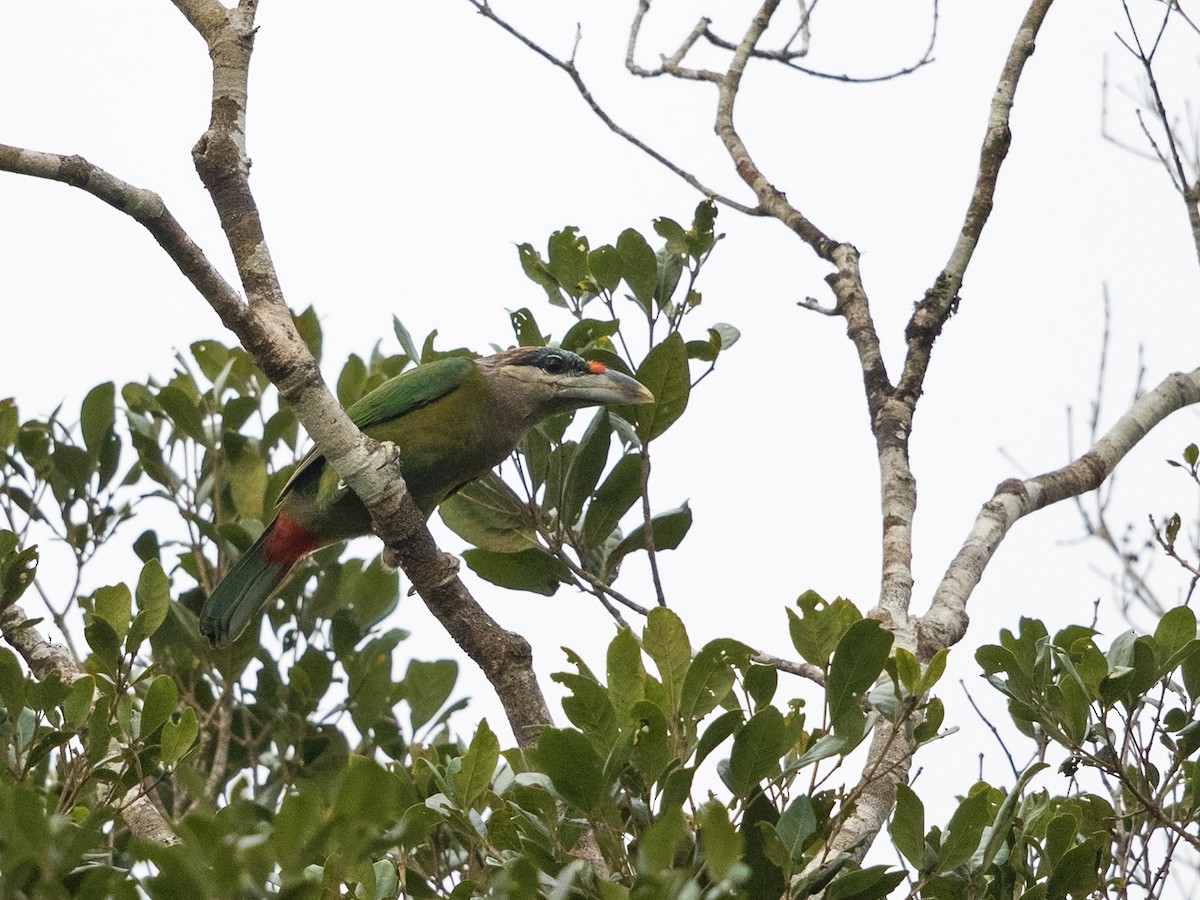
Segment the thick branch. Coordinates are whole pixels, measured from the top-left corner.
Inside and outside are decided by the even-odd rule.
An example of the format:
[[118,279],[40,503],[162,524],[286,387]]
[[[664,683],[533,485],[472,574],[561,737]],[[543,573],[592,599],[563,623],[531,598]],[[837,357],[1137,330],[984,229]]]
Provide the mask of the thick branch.
[[[450,573],[406,487],[395,456],[359,432],[331,394],[293,324],[268,250],[261,218],[248,180],[250,164],[246,151],[248,72],[254,37],[255,0],[245,0],[215,28],[197,26],[201,14],[212,9],[204,0],[175,0],[206,41],[214,64],[212,109],[209,127],[192,152],[198,172],[211,196],[236,263],[249,304],[249,316],[239,316],[231,328],[273,382],[333,467],[371,510],[374,529],[392,549],[421,598],[469,656],[481,667],[502,700],[519,745],[530,746],[551,717],[532,670],[532,652],[523,637],[504,630],[481,608],[455,573]],[[226,309],[213,304],[228,326]]]
[[[19,605],[14,604],[0,613],[0,633],[25,661],[34,677],[42,682],[56,672],[64,684],[72,683],[84,674],[73,656],[65,646],[51,643],[34,627]],[[121,806],[120,813],[133,835],[141,840],[167,845],[179,843],[179,839],[169,824],[146,794],[140,792]]]
[[1015,522],[1029,513],[1046,506],[1096,489],[1113,471],[1118,463],[1154,427],[1168,415],[1177,410],[1200,402],[1200,368],[1186,374],[1178,373],[1169,376],[1153,390],[1141,396],[1107,433],[1085,454],[1064,467],[1027,480],[1011,479],[999,485],[993,497],[983,506],[964,544],[952,562],[935,592],[930,610],[918,621],[919,651],[922,658],[928,659],[941,648],[953,645],[965,635],[968,622],[966,603],[999,545]]
[[915,310],[906,329],[908,351],[899,386],[901,396],[915,398],[920,395],[933,344],[947,319],[955,311],[964,276],[992,210],[998,177],[1011,143],[1010,117],[1017,87],[1026,63],[1034,52],[1036,36],[1054,0],[1033,0],[1019,28],[1003,67],[991,105],[975,184],[959,235],[944,268]]

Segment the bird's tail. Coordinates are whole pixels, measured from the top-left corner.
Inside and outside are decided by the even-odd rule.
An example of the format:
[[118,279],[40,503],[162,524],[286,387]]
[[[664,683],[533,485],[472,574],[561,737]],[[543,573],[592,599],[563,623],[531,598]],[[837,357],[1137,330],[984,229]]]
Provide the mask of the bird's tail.
[[272,521],[250,548],[242,555],[207,599],[200,613],[199,629],[214,647],[224,647],[233,642],[261,610],[292,568],[295,559],[280,559],[278,555],[267,552],[277,523]]

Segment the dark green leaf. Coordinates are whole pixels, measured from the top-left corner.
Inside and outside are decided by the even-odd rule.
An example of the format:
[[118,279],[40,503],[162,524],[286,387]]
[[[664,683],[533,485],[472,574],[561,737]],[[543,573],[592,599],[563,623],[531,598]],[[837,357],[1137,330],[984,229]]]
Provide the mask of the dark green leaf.
[[572,583],[572,575],[565,563],[540,548],[532,548],[515,553],[502,553],[476,549],[466,550],[462,556],[470,569],[490,583],[513,590],[523,590],[551,597],[561,584]]
[[538,744],[539,758],[543,769],[550,778],[559,794],[567,801],[585,812],[592,810],[599,801],[606,788],[601,761],[586,736],[572,729],[545,728],[542,733]]
[[176,707],[179,699],[178,690],[173,678],[167,675],[159,675],[151,683],[143,702],[140,725],[138,733],[140,738],[145,741],[170,718]]
[[882,672],[893,642],[893,635],[873,619],[863,619],[852,624],[839,642],[831,663],[827,686],[827,697],[831,722],[835,731],[852,730],[860,715],[859,700],[870,688]]
[[546,266],[549,272],[567,293],[576,298],[588,292],[588,243],[586,238],[580,235],[575,227],[568,226],[550,236],[548,244],[548,260]]
[[630,713],[634,723],[633,744],[630,759],[634,766],[642,773],[647,784],[655,784],[675,757],[666,717],[655,703],[645,700],[635,704]]
[[708,803],[702,808],[700,816],[701,821],[699,836],[706,867],[715,882],[721,882],[729,872],[730,868],[741,858],[743,846],[742,836],[737,831],[729,820],[728,812],[721,803],[713,801]]
[[776,829],[778,836],[788,853],[791,861],[798,862],[802,859],[803,849],[809,838],[815,833],[817,826],[816,816],[811,799],[806,795],[799,795],[793,799],[776,824]]
[[614,531],[623,515],[629,510],[641,495],[641,455],[629,454],[622,457],[598,488],[584,518],[583,537],[585,545],[590,548],[598,546]]
[[607,463],[612,433],[607,410],[601,408],[595,415],[581,439],[568,469],[559,516],[561,523],[573,528],[580,515],[584,502],[590,497]]
[[618,320],[603,321],[592,319],[582,319],[570,328],[561,340],[561,348],[575,352],[581,352],[593,343],[612,336],[618,331],[620,324]]
[[134,652],[145,639],[151,638],[167,617],[169,598],[169,582],[160,562],[155,556],[143,565],[136,590],[138,613],[131,624],[127,640],[127,649]]
[[404,680],[405,690],[405,697],[410,707],[412,728],[414,732],[418,730],[434,716],[450,696],[456,682],[458,669],[457,663],[451,660],[439,660],[431,662],[412,660],[408,666]]
[[550,271],[535,249],[528,243],[518,244],[519,259],[526,276],[543,288],[551,305],[562,307],[566,306],[558,281]]
[[323,335],[318,317],[313,307],[309,306],[299,314],[293,314],[293,321],[297,331],[316,361],[320,362],[322,357]]
[[789,748],[784,718],[775,707],[768,707],[754,714],[735,736],[730,759],[730,773],[731,787],[737,797],[743,798],[749,795],[762,779],[778,770],[779,759]]
[[643,236],[633,229],[627,229],[618,237],[616,248],[621,258],[623,276],[639,305],[645,312],[650,310],[658,282],[658,265],[656,256]]
[[533,346],[538,347],[546,345],[546,341],[539,328],[532,312],[524,307],[514,312],[510,312],[510,318],[519,346]]
[[897,789],[896,804],[891,826],[891,836],[897,848],[914,868],[921,872],[925,866],[925,833],[924,804],[912,789],[904,784],[898,784]]
[[478,800],[489,787],[499,759],[499,741],[488,725],[486,719],[481,719],[466,754],[462,758],[461,765],[454,778],[455,787],[459,802],[464,809],[473,808]]
[[691,385],[686,346],[679,334],[675,331],[649,352],[637,370],[637,379],[654,394],[655,403],[638,406],[636,417],[637,432],[642,442],[648,442],[663,433],[682,415],[688,403]]
[[607,652],[607,685],[612,705],[623,721],[627,716],[633,705],[644,698],[644,669],[642,663],[640,644],[629,628],[621,628],[610,643]]
[[694,765],[698,766],[706,757],[741,726],[743,719],[743,713],[739,708],[725,712],[712,721],[702,734],[696,745],[695,752]]
[[686,838],[682,809],[671,805],[647,830],[639,846],[639,870],[651,877],[656,877],[661,873],[673,867],[675,858]]
[[980,840],[984,829],[990,822],[988,798],[986,790],[976,790],[962,801],[952,816],[942,837],[939,857],[936,868],[936,872],[948,872],[958,867],[970,859],[980,845]]
[[439,506],[439,513],[444,523],[459,536],[481,549],[501,554],[515,553],[539,546],[530,521],[530,510],[508,485],[494,473],[494,471],[467,485]]
[[605,290],[610,292],[616,289],[621,279],[623,271],[622,259],[619,251],[610,245],[603,245],[589,252],[587,261],[590,274],[598,285]]
[[643,648],[655,663],[670,706],[663,712],[674,716],[678,708],[683,682],[691,661],[691,648],[684,624],[677,614],[665,607],[655,607],[650,611],[643,635]]
[[363,396],[367,372],[365,362],[356,354],[351,354],[341,372],[337,382],[336,391],[338,402],[344,407],[349,407]]
[[822,668],[826,667],[832,654],[850,626],[862,618],[861,614],[853,604],[839,597],[830,604],[814,591],[808,590],[797,599],[802,615],[798,617],[789,609],[789,631],[793,644],[802,657],[812,664]]
[[91,389],[83,401],[81,411],[81,428],[85,445],[91,456],[97,459],[115,424],[115,385],[111,382],[106,382]]
[[[679,508],[654,516],[651,521],[654,548],[656,552],[676,549],[685,537],[692,524],[692,512],[686,503]],[[608,566],[610,571],[614,570],[623,558],[631,552],[647,549],[648,541],[645,524],[638,526],[619,542],[610,555]]]

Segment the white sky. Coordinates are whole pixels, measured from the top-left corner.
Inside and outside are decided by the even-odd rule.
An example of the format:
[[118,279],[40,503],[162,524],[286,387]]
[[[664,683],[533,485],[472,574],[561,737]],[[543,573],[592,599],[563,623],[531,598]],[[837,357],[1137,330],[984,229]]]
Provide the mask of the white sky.
[[[582,105],[567,80],[472,12],[465,0],[340,3],[264,2],[252,71],[249,136],[253,183],[284,288],[294,308],[315,304],[325,327],[325,374],[332,382],[348,354],[392,345],[391,314],[398,314],[418,340],[436,326],[441,347],[512,342],[506,309],[528,306],[559,337],[570,323],[520,271],[514,245],[574,223],[597,245],[663,214],[686,222],[699,198],[683,183],[609,133]],[[915,529],[915,609],[920,612],[982,503],[1007,476],[1040,472],[1066,461],[1066,407],[1084,411],[1093,396],[1106,282],[1114,312],[1106,423],[1127,403],[1143,345],[1149,382],[1198,364],[1197,266],[1183,209],[1160,168],[1100,139],[1102,59],[1114,84],[1137,90],[1136,69],[1112,35],[1123,26],[1119,2],[1061,4],[1051,12],[1016,99],[1013,144],[993,216],[963,288],[961,309],[938,342],[911,444],[920,500]],[[827,299],[826,266],[776,222],[749,220],[726,209],[717,224],[728,236],[706,271],[693,329],[728,320],[744,337],[694,395],[687,417],[656,445],[652,500],[662,510],[689,499],[696,521],[682,549],[660,557],[669,599],[688,624],[695,645],[724,634],[791,657],[783,608],[808,587],[871,607],[878,589],[878,479],[858,370],[843,324],[796,308],[797,298]],[[857,244],[889,366],[899,368],[904,321],[947,257],[968,199],[990,97],[1024,5],[954,1],[943,4],[935,63],[898,82],[848,86],[753,66],[745,80],[737,120],[761,168],[826,233]],[[7,3],[0,1],[0,142],[83,156],[135,184],[155,190],[229,277],[234,276],[213,212],[192,167],[189,150],[208,122],[209,65],[203,44],[168,1]],[[91,384],[167,376],[176,351],[203,337],[233,340],[143,229],[79,190],[0,174],[0,396],[16,395],[26,416],[77,404]],[[1089,620],[1111,564],[1098,547],[1063,544],[1080,533],[1077,513],[1067,504],[1021,522],[1003,545],[971,603],[972,627],[942,684],[948,722],[968,731],[920,754],[918,766],[960,765],[965,790],[984,751],[986,778],[1011,783],[1002,754],[974,722],[956,679],[998,710],[972,659],[973,649],[1029,613],[1052,628]],[[624,31],[634,3],[498,3],[556,52],[569,54],[576,20],[584,21],[578,61],[596,94],[618,120],[718,188],[747,199],[712,133],[713,88],[636,80],[623,74]],[[816,10],[811,67],[876,74],[918,58],[928,37],[926,4],[826,1]],[[531,637],[539,673],[564,669],[563,644],[601,669],[611,622],[596,602],[564,590],[549,600],[471,581],[477,597],[502,623]],[[1182,476],[1161,462],[1200,436],[1196,413],[1184,411],[1154,433],[1121,467],[1118,524],[1196,508]],[[678,3],[679,15],[648,18],[641,62],[671,52],[703,12],[722,11],[715,25],[732,38],[749,5]],[[415,633],[399,652],[426,659],[458,654],[415,598],[403,600],[396,620]],[[1161,80],[1179,110],[1195,78],[1194,45],[1180,29],[1167,35]],[[487,685],[468,662],[459,683],[496,727],[503,718]],[[118,550],[103,556],[97,582],[137,578],[133,554]],[[1128,97],[1113,97],[1110,126],[1133,143],[1140,140]],[[652,594],[643,569],[630,565],[617,587],[647,603]],[[1125,627],[1106,603],[1101,617],[1110,638]],[[434,518],[444,548],[462,549]],[[1026,468],[1017,474],[1000,446]]]

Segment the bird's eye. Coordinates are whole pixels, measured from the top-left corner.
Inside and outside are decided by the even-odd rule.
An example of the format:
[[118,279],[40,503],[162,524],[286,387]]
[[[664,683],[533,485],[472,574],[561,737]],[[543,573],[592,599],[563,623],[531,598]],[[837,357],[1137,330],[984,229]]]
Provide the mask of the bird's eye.
[[543,362],[542,367],[545,372],[549,374],[554,375],[562,373],[565,366],[565,362],[562,357],[555,355],[547,357]]

